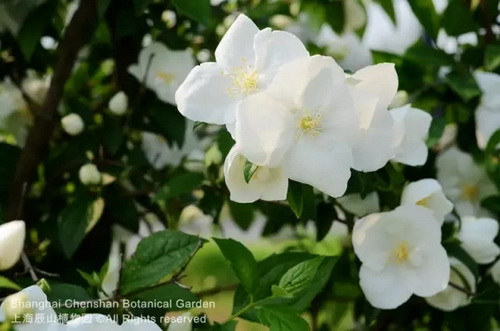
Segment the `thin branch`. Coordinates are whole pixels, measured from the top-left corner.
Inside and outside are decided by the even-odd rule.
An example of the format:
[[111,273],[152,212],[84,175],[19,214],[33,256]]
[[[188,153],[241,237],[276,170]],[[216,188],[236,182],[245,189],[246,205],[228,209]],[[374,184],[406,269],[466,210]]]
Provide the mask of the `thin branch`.
[[22,194],[24,182],[29,190],[38,167],[45,155],[56,123],[57,110],[63,96],[65,85],[70,76],[78,54],[80,50],[90,38],[95,29],[97,19],[96,0],[82,0],[67,28],[57,50],[57,59],[54,68],[54,74],[45,99],[35,117],[34,125],[30,131],[24,148],[20,156],[12,182],[9,194],[10,199],[6,217],[10,220],[14,219],[23,203],[24,199]]

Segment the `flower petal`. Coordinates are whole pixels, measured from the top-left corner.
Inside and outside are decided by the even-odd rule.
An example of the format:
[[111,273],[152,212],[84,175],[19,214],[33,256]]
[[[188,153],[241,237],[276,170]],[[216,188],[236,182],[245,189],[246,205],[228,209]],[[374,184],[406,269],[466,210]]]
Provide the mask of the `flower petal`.
[[204,63],[194,68],[176,92],[175,98],[179,111],[186,117],[192,120],[216,124],[228,124],[234,122],[235,118],[236,107],[240,100],[239,98],[231,96],[228,90],[232,84],[232,79],[225,75],[222,68],[217,63]]
[[366,298],[372,306],[382,309],[392,309],[396,308],[407,301],[411,297],[412,293],[405,285],[405,282],[401,281],[402,278],[399,274],[397,269],[393,267],[383,269],[382,271],[375,271],[363,264],[360,270],[360,285]]
[[286,63],[299,58],[305,58],[309,57],[309,53],[301,41],[293,34],[283,31],[272,31],[269,27],[255,34],[254,46],[256,57],[255,63],[257,71],[264,76],[262,80],[270,82],[280,67]]
[[352,162],[352,156],[350,147],[339,141],[328,139],[321,141],[322,135],[315,137],[305,136],[297,140],[290,150],[288,157],[284,165],[290,178],[299,182],[306,183],[327,194],[333,197],[338,197],[343,195],[347,188],[347,183],[351,174],[350,169]]
[[215,56],[217,63],[227,70],[231,70],[240,66],[245,62],[253,64],[255,60],[254,45],[254,37],[260,31],[253,21],[244,14],[240,14],[223,37],[215,51]]
[[398,89],[398,77],[395,69],[395,65],[391,63],[382,63],[365,67],[352,75],[352,78],[359,81],[356,85],[357,88],[376,96],[379,100],[379,106],[383,108],[387,108],[394,98]]
[[293,123],[291,111],[278,101],[266,93],[260,93],[250,96],[242,101],[238,108],[237,112],[236,131],[235,135],[241,152],[245,157],[253,163],[263,166],[274,167],[279,165],[288,149],[292,143],[294,130],[292,125]]

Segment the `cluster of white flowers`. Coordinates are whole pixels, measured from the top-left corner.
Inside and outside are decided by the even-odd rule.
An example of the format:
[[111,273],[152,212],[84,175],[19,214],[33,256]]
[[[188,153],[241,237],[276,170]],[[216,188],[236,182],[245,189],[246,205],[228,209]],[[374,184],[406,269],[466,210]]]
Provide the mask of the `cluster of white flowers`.
[[[353,246],[356,254],[362,263],[360,274],[360,283],[367,299],[373,306],[384,309],[393,309],[407,301],[412,294],[423,297],[432,306],[447,311],[451,311],[468,304],[476,289],[476,278],[468,266],[453,257],[449,257],[441,244],[441,227],[446,220],[453,221],[457,220],[450,214],[454,207],[460,219],[455,236],[463,249],[478,264],[491,264],[500,254],[500,248],[494,240],[499,230],[498,221],[488,217],[477,217],[490,214],[479,206],[481,199],[496,192],[483,169],[476,165],[470,156],[453,146],[439,156],[437,161],[438,179],[424,179],[408,184],[402,192],[400,206],[393,211],[371,214],[355,222],[352,238]],[[362,200],[356,196],[347,196],[337,200],[347,209],[354,205],[353,213],[365,216],[367,207],[372,210],[376,205],[376,196]],[[500,283],[500,261],[491,268],[492,277]]]
[[[17,331],[63,331],[67,330],[80,331],[100,330],[104,331],[132,331],[137,330],[156,331],[162,330],[158,325],[148,319],[140,318],[135,318],[126,320],[120,325],[109,316],[98,314],[87,314],[76,318],[69,321],[65,324],[59,322],[58,316],[53,308],[46,295],[39,286],[33,285],[17,293],[10,296],[4,301],[0,307],[0,322],[9,321],[13,321]],[[18,323],[21,321],[25,321],[25,323]]]
[[285,200],[289,179],[308,184],[333,197],[341,197],[345,192],[352,168],[361,171],[374,171],[380,169],[391,159],[411,165],[422,165],[427,159],[426,139],[431,120],[431,115],[408,105],[388,112],[388,108],[397,93],[398,79],[394,65],[385,63],[366,67],[348,76],[331,57],[310,56],[301,41],[291,33],[266,29],[260,30],[246,15],[240,15],[228,30],[215,51],[216,62],[206,62],[194,68],[176,92],[176,100],[179,111],[190,120],[225,125],[237,142],[226,159],[224,170],[226,182],[231,192],[231,199],[238,202],[252,202],[258,199],[269,200]]

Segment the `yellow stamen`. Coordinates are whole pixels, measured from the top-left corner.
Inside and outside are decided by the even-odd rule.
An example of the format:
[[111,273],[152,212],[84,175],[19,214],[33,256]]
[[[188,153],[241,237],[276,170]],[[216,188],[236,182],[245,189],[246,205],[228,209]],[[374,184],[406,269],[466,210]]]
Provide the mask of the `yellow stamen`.
[[233,79],[233,86],[228,89],[228,93],[233,95],[242,94],[249,95],[255,93],[258,89],[258,75],[256,71],[246,69],[242,67],[235,69],[232,75],[230,75]]
[[156,75],[159,79],[163,80],[166,84],[170,84],[174,79],[175,77],[174,75],[170,73],[163,72],[159,71],[161,72],[157,72]]
[[466,185],[463,187],[462,194],[462,198],[466,200],[473,200],[477,199],[478,195],[478,186],[476,185]]
[[407,262],[409,259],[410,252],[409,251],[408,244],[405,242],[401,242],[394,248],[391,255],[392,255],[392,261],[396,264],[401,264]]
[[431,199],[431,196],[430,196],[423,198],[416,202],[416,204],[424,207],[427,207]]

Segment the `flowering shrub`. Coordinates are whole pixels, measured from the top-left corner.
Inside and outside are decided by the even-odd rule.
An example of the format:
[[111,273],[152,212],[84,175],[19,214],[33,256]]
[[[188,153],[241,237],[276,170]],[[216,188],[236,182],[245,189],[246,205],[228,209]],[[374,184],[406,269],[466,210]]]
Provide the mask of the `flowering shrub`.
[[0,276],[0,330],[257,330],[286,331],[376,329],[416,329],[491,330],[499,326],[500,260],[499,232],[500,202],[500,6],[498,0],[286,0],[171,0],[6,1],[0,3]]

